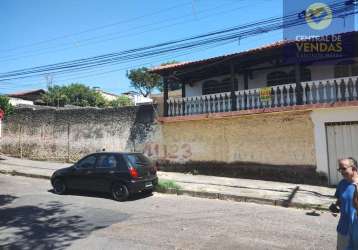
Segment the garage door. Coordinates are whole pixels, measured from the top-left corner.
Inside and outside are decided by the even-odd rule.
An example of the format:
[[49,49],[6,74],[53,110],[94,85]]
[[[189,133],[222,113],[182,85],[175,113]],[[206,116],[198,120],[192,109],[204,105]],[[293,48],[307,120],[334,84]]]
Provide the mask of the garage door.
[[338,159],[346,157],[353,157],[358,160],[358,121],[353,122],[327,123],[326,124],[327,145],[329,169],[329,181],[331,185],[336,185],[342,178],[339,172],[337,171],[338,165],[337,163]]

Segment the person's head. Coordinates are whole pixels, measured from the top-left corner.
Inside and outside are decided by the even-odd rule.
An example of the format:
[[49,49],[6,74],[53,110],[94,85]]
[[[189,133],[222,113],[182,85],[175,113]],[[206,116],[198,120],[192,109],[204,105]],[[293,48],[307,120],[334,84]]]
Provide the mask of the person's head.
[[350,157],[347,158],[339,159],[338,164],[339,167],[338,170],[346,180],[352,181],[354,177],[355,177],[358,175],[357,168],[357,162],[354,158]]

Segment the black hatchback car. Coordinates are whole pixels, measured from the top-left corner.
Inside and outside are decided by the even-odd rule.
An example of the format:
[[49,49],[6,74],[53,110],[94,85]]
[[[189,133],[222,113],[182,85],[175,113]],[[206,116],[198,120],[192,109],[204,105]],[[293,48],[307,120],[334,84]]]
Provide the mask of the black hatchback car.
[[115,200],[122,201],[126,200],[131,194],[141,192],[152,192],[158,181],[156,172],[156,168],[151,160],[141,153],[129,153],[107,152],[101,152],[87,155],[72,166],[67,168],[60,169],[54,172],[51,178],[51,183],[55,193],[62,194],[69,190],[79,190],[105,192],[110,193]]

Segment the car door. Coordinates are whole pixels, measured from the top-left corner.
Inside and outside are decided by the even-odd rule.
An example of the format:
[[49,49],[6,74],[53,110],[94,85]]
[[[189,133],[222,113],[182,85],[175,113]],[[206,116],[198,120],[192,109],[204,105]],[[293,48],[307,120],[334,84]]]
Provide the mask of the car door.
[[98,191],[108,192],[110,189],[111,184],[114,178],[114,175],[118,173],[119,171],[119,167],[118,169],[119,162],[118,155],[109,153],[107,154],[100,154],[97,161],[95,173],[95,181],[94,185]]
[[94,180],[94,174],[97,158],[98,157],[94,154],[85,157],[75,164],[74,169],[68,177],[67,183],[68,183],[69,188],[83,190],[90,190],[90,191],[94,190],[92,184]]

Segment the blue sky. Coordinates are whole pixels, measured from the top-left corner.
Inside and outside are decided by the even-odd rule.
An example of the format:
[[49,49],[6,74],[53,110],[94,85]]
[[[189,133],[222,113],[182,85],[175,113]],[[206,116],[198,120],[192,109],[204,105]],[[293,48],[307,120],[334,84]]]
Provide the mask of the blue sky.
[[[155,44],[166,41],[200,34],[224,28],[268,18],[282,15],[283,8],[281,0],[181,0],[177,1],[153,0],[149,1],[139,0],[126,1],[122,0],[107,0],[103,1],[95,0],[0,0],[0,26],[2,37],[0,45],[0,73],[20,69],[44,65],[93,56]],[[68,84],[74,82],[78,82],[91,86],[98,86],[104,90],[118,94],[132,89],[126,76],[126,70],[143,66],[151,67],[170,60],[190,61],[232,53],[256,47],[282,39],[282,31],[276,31],[215,48],[208,49],[185,55],[168,55],[155,59],[138,61],[85,72],[62,75],[50,75],[54,84]],[[47,87],[46,75],[41,77],[5,82],[0,82],[0,93],[9,93]]]

